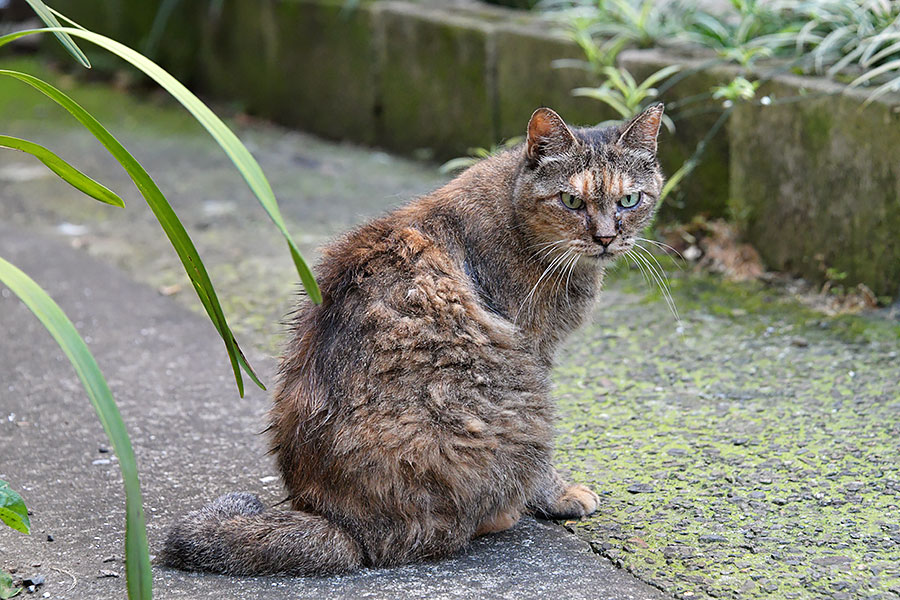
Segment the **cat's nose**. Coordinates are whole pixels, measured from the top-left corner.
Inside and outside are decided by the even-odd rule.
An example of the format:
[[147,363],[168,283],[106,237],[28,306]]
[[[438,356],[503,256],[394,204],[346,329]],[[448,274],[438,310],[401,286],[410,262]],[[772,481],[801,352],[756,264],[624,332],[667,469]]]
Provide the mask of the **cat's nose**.
[[607,247],[615,238],[615,236],[611,236],[595,235],[593,237],[594,241],[600,244],[604,247]]

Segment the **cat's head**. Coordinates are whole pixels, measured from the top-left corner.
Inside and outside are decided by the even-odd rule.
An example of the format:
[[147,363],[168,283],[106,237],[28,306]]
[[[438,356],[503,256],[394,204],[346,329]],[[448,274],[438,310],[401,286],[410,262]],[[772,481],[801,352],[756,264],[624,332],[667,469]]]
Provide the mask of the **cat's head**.
[[656,157],[657,137],[663,113],[663,104],[657,104],[648,108],[628,123],[620,126],[570,129],[558,114],[547,108],[539,108],[531,117],[523,150],[523,164],[515,187],[514,198],[519,226],[525,231],[542,258],[550,259],[564,252],[589,256],[600,261],[618,258],[634,246],[636,237],[652,220],[663,183],[663,177]]

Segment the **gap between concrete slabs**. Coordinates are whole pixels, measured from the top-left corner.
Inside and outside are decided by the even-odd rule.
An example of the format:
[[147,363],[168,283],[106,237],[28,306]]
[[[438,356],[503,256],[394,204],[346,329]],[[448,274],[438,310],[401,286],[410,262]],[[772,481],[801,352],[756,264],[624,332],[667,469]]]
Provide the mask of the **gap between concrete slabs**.
[[[282,492],[260,434],[268,401],[266,393],[251,388],[243,400],[237,395],[220,340],[209,323],[156,292],[59,241],[23,231],[0,227],[0,254],[30,274],[53,295],[87,339],[110,384],[130,432],[140,465],[151,552],[159,548],[166,527],[174,517],[230,490],[258,492],[268,506],[280,501]],[[0,330],[5,333],[0,349],[0,457],[0,476],[22,493],[32,512],[32,536],[0,528],[0,566],[24,577],[40,573],[48,580],[41,590],[52,598],[91,599],[121,596],[125,586],[123,557],[124,499],[117,465],[100,426],[68,362],[36,320],[4,287],[0,296]],[[191,574],[154,568],[155,591],[158,598],[334,598],[535,598],[654,600],[669,597],[593,554],[587,544],[555,525],[527,519],[511,531],[476,540],[465,554],[446,560],[386,570],[370,570],[335,578],[238,578]],[[250,359],[270,382],[273,362],[246,347]]]

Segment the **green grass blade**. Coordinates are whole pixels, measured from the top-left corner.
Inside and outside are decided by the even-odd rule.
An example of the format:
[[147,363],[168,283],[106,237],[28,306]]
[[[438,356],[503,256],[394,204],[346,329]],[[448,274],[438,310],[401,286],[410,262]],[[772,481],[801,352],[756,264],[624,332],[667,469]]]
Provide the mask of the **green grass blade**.
[[635,116],[634,112],[624,103],[620,99],[602,88],[577,88],[571,91],[571,95],[579,97],[589,97],[600,101],[608,105],[621,115],[623,119],[629,119]]
[[312,273],[287,229],[273,192],[258,163],[236,136],[213,112],[182,84],[160,67],[139,53],[116,41],[93,32],[69,28],[49,28],[45,29],[21,31],[0,37],[0,46],[26,35],[58,31],[67,33],[91,42],[118,56],[142,71],[160,85],[185,107],[212,136],[234,164],[289,246],[300,279],[310,299],[316,303],[321,303],[321,294]]
[[[303,286],[312,301],[321,303],[321,294],[312,273],[287,229],[271,187],[258,163],[237,137],[211,110],[183,85],[163,69],[139,53],[116,41],[93,32],[70,28],[51,28],[37,31],[60,31],[89,41],[120,57],[142,71],[165,89],[194,116],[216,141],[234,164],[287,243]],[[0,46],[4,43],[4,38],[0,38]]]
[[208,274],[196,248],[161,191],[139,162],[91,115],[67,95],[51,85],[28,74],[0,69],[0,76],[10,76],[30,85],[55,101],[68,111],[97,138],[118,161],[130,176],[150,207],[176,251],[206,310],[224,342],[229,356],[239,392],[243,396],[243,382],[240,372],[242,366],[254,382],[263,387],[257,376],[247,364],[228,325]]
[[649,76],[638,86],[636,91],[642,94],[646,93],[649,88],[673,74],[679,71],[683,67],[680,65],[670,65],[657,71]]
[[900,59],[896,59],[868,71],[864,74],[858,77],[849,84],[850,87],[856,87],[880,75],[894,71],[900,71]]
[[[54,34],[63,46],[80,64],[86,68],[91,68],[91,64],[87,57],[75,43],[73,39],[66,33],[61,31],[54,31]],[[61,24],[57,19],[53,11],[40,0],[26,0],[31,7],[41,20],[50,28],[60,28]]]
[[28,153],[36,157],[61,178],[78,190],[95,199],[104,203],[120,207],[125,207],[124,201],[116,194],[98,182],[87,176],[47,149],[35,143],[10,136],[0,135],[0,146]]
[[900,76],[881,85],[870,93],[863,104],[863,107],[867,106],[885,94],[892,92],[900,92]]
[[21,496],[16,492],[10,488],[7,482],[0,480],[0,520],[13,529],[26,534],[30,534],[30,523],[27,508]]
[[149,559],[148,546],[136,460],[124,423],[104,377],[87,346],[71,322],[61,309],[45,291],[27,275],[6,260],[0,258],[0,280],[35,314],[69,359],[82,383],[118,458],[126,493],[126,571],[128,596],[132,600],[151,600],[152,576]]

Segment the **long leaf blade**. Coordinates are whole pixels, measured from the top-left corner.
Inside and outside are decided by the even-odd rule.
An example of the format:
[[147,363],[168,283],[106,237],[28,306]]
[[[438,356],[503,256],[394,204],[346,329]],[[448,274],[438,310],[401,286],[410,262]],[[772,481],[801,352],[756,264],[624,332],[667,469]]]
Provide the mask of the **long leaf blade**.
[[[55,31],[54,34],[63,46],[80,64],[86,68],[91,68],[91,63],[87,57],[75,43],[73,39],[66,33],[61,31]],[[60,28],[61,24],[57,19],[53,11],[40,0],[26,0],[31,7],[41,20],[50,28]]]
[[298,247],[288,231],[270,185],[258,163],[237,137],[213,112],[182,84],[160,67],[139,53],[116,41],[93,32],[70,28],[47,28],[43,29],[20,31],[0,37],[0,46],[24,36],[40,33],[61,31],[88,40],[127,61],[153,79],[189,111],[216,141],[236,167],[290,248],[292,258],[302,283],[310,299],[316,303],[321,303],[321,294],[312,272],[302,257]]
[[0,146],[24,152],[33,155],[61,178],[75,188],[89,196],[101,202],[120,207],[125,207],[124,201],[116,194],[98,182],[84,174],[48,149],[33,142],[9,136],[0,135]]
[[68,111],[97,138],[118,161],[130,176],[150,207],[176,251],[204,306],[226,347],[240,394],[244,393],[243,383],[240,372],[242,366],[254,382],[264,389],[262,383],[246,362],[241,360],[242,355],[227,322],[206,269],[193,243],[163,194],[143,167],[98,121],[71,98],[50,84],[28,74],[0,69],[0,75],[10,76],[26,83],[48,96]]
[[119,460],[126,491],[126,571],[129,598],[133,600],[150,600],[152,579],[140,487],[135,456],[122,418],[105,379],[89,349],[71,322],[59,306],[37,283],[16,267],[0,257],[0,280],[35,314],[69,359],[83,385]]

